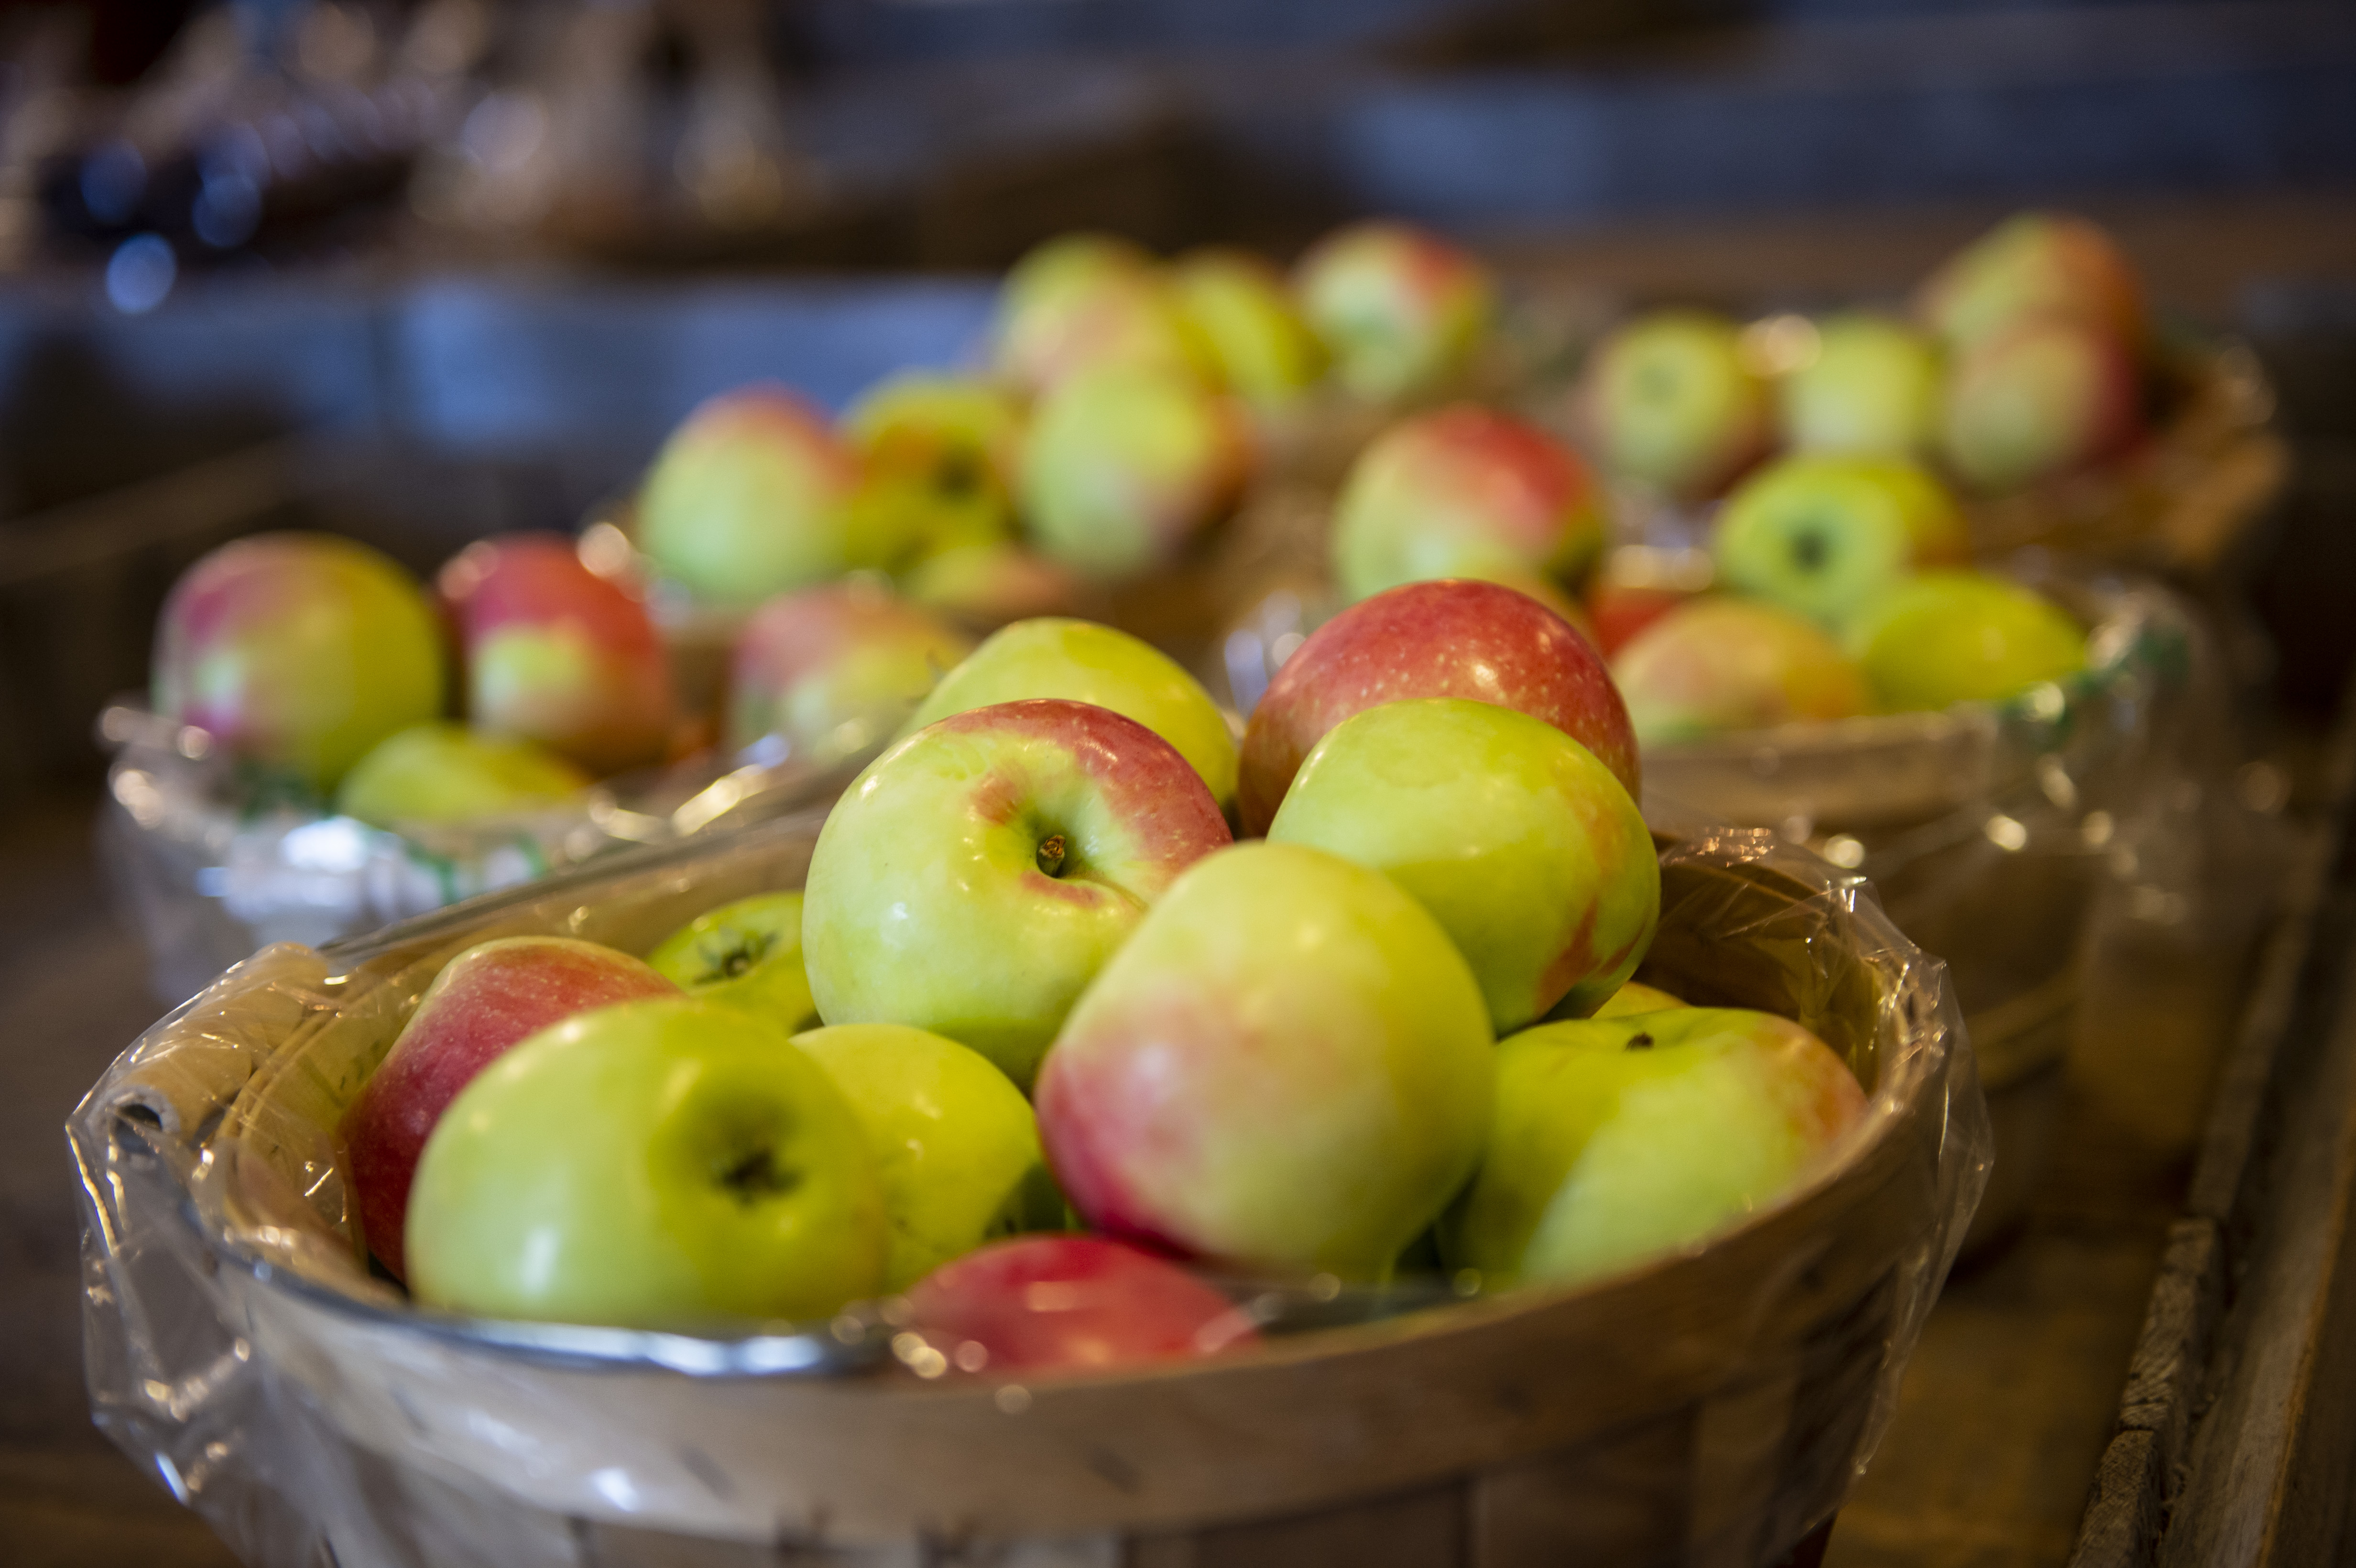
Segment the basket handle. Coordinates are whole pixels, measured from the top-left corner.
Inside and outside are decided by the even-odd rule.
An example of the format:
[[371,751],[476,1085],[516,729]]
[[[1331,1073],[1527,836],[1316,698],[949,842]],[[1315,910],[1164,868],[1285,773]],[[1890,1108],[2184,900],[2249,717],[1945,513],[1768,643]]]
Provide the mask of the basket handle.
[[308,946],[290,942],[271,944],[227,971],[209,987],[146,1032],[92,1093],[97,1108],[110,1119],[126,1118],[145,1124],[175,1143],[191,1147],[206,1138],[252,1073],[291,1036],[303,1018],[326,1004],[327,960]]

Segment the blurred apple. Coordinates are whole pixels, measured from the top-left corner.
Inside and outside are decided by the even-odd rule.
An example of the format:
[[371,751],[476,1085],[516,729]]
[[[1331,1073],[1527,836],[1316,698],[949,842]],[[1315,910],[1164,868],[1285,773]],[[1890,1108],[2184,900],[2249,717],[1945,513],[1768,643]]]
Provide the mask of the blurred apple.
[[1875,313],[1858,311],[1833,315],[1815,323],[1815,354],[1777,383],[1782,430],[1789,445],[1797,451],[1896,457],[1917,456],[1928,452],[1935,437],[1941,386],[1941,365],[1936,345],[1924,335],[1904,323]]
[[995,383],[968,376],[906,372],[887,379],[863,394],[842,417],[841,431],[862,464],[861,483],[852,502],[851,565],[898,572],[942,550],[991,544],[1012,539],[1015,530],[1012,492],[1022,432],[1022,411],[1012,394]]
[[1176,749],[1222,805],[1235,794],[1237,746],[1226,720],[1205,689],[1175,661],[1136,636],[1094,623],[1064,618],[1036,618],[1003,627],[942,679],[906,723],[905,735],[953,714],[996,704],[1033,699],[1059,699],[1104,708],[1141,723]]
[[1952,374],[1941,433],[1943,454],[1956,475],[1979,490],[2002,493],[2102,461],[2131,443],[2141,430],[2140,386],[2135,362],[2109,333],[2064,317],[2032,317],[1978,341],[1960,357]]
[[1265,833],[1310,750],[1342,720],[1381,703],[1414,698],[1461,698],[1515,709],[1544,720],[1585,745],[1634,796],[1640,782],[1635,741],[1623,704],[1599,655],[1581,634],[1528,596],[1490,582],[1461,580],[1406,584],[1355,604],[1317,629],[1280,669],[1250,717],[1241,753],[1236,804],[1243,833]]
[[698,407],[668,440],[640,489],[637,522],[637,544],[662,575],[677,581],[700,600],[724,606],[748,606],[773,595],[838,576],[852,560],[851,508],[860,466],[820,413],[798,394],[774,384],[757,384],[714,397]]
[[1212,854],[1178,880],[1093,980],[1047,1054],[1034,1100],[1050,1164],[1076,1211],[1097,1231],[1249,1268],[1379,1279],[1461,1186],[1480,1157],[1491,1110],[1492,1037],[1478,983],[1440,925],[1422,906],[1383,875],[1302,845],[1258,843]]
[[1075,375],[1045,393],[1035,407],[1021,458],[1019,491],[1032,541],[1047,557],[1094,579],[1130,578],[1169,561],[1234,505],[1248,476],[1252,450],[1242,422],[1229,400],[1180,377],[1128,368],[1099,368]]
[[1326,236],[1301,259],[1293,282],[1304,315],[1333,357],[1334,376],[1351,394],[1368,400],[1385,401],[1436,390],[1468,368],[1491,328],[1495,312],[1494,287],[1485,267],[1468,253],[1427,231],[1397,222],[1371,221],[1349,226]]
[[1867,1101],[1846,1063],[1804,1028],[1772,1015],[1734,1009],[1679,1008],[1546,1025],[1517,1034],[1498,1045],[1495,1124],[1478,1177],[1441,1225],[1442,1252],[1451,1267],[1476,1269],[1489,1286],[1595,1278],[1665,1252],[1694,1245],[1791,1192],[1864,1115]]
[[805,898],[798,891],[754,895],[708,911],[666,938],[648,954],[648,964],[680,989],[706,1000],[744,1008],[790,1031],[815,1019],[815,1007],[804,965],[800,943]]
[[1086,284],[1106,275],[1139,275],[1151,272],[1157,264],[1150,251],[1123,237],[1090,231],[1074,231],[1056,236],[1033,246],[1010,268],[1001,284],[1000,301],[1001,319],[1033,306],[1066,290]]
[[924,559],[902,578],[902,588],[909,600],[973,630],[991,631],[1015,621],[1069,610],[1083,590],[1082,579],[1069,568],[1044,559],[1016,541],[1002,541],[949,548]]
[[804,956],[821,1018],[830,1024],[899,1022],[946,1035],[981,1052],[1023,1088],[1079,992],[1185,866],[1230,838],[1215,801],[1183,757],[1152,731],[1110,709],[1066,700],[1028,700],[960,711],[918,731],[873,763],[829,814],[812,853],[806,887]]
[[942,1267],[908,1293],[909,1325],[959,1368],[995,1374],[1098,1371],[1141,1362],[1210,1355],[1258,1339],[1250,1315],[1177,1265],[1120,1243],[1087,1236],[1038,1236],[1001,1242]]
[[1158,266],[1130,264],[1105,251],[1085,263],[1076,252],[1052,269],[1026,273],[1020,265],[1001,295],[993,350],[995,371],[1009,383],[1034,394],[1044,394],[1073,377],[1090,371],[1113,370],[1167,377],[1204,388],[1217,385],[1218,368],[1214,347],[1189,315],[1171,280]]
[[434,978],[394,1042],[346,1112],[338,1130],[358,1220],[369,1250],[397,1277],[407,1277],[403,1234],[418,1159],[448,1106],[482,1071],[530,1035],[581,1012],[636,999],[678,994],[676,986],[635,957],[598,944],[569,938],[530,936],[499,939],[477,944],[455,956]]
[[2012,217],[1947,261],[1922,286],[1916,301],[1919,317],[1949,346],[1964,349],[2009,330],[2033,316],[2071,319],[2129,348],[2140,342],[2146,327],[2142,291],[2132,268],[2105,232],[2089,220],[2065,215],[2029,212]]
[[1326,734],[1304,762],[1267,833],[1270,842],[1303,844],[1385,873],[1430,912],[1470,965],[1499,1034],[1528,1024],[1568,997],[1575,1012],[1589,1012],[1622,987],[1649,946],[1659,912],[1659,868],[1650,831],[1626,787],[1583,746],[1545,720],[1492,704],[1452,699],[1421,699],[1384,703],[1346,719]]
[[1605,528],[1589,475],[1579,460],[1538,429],[1520,420],[1472,405],[1458,405],[1396,424],[1366,448],[1353,465],[1336,504],[1332,549],[1337,580],[1346,597],[1355,601],[1410,581],[1520,573],[1573,581],[1602,549]]
[[538,741],[601,776],[662,759],[677,720],[668,656],[644,605],[635,594],[585,566],[570,540],[552,532],[500,536],[472,543],[444,566],[435,587],[462,638],[468,720],[482,732]]
[[894,1293],[994,1237],[1060,1225],[1063,1202],[1044,1168],[1032,1108],[1004,1073],[977,1052],[942,1036],[902,1025],[871,1024],[823,1028],[796,1036],[793,1041],[824,1069],[856,1115],[877,1166],[892,1234],[883,1289]]
[[756,610],[738,637],[732,662],[727,744],[738,752],[772,734],[782,739],[790,756],[830,763],[853,758],[879,745],[897,730],[941,677],[972,650],[971,639],[874,582],[855,579],[775,598]]
[[1612,658],[1633,637],[1677,606],[1696,597],[1692,590],[1605,581],[1591,587],[1584,606],[1592,641],[1606,659]]
[[220,547],[191,565],[176,582],[163,607],[155,639],[151,701],[159,717],[206,731],[228,754],[327,795],[353,764],[391,733],[440,716],[444,681],[443,635],[421,590],[402,568],[367,546],[330,535],[290,532],[257,535]]
[[1300,315],[1283,275],[1261,257],[1241,251],[1211,247],[1180,258],[1172,270],[1172,282],[1183,308],[1208,345],[1225,385],[1249,406],[1263,412],[1280,411],[1297,404],[1324,371],[1324,350]]
[[1698,310],[1665,310],[1641,316],[1619,327],[1593,351],[1580,389],[1578,416],[1593,456],[1611,474],[1679,498],[1697,499],[1717,494],[1767,450],[1772,426],[1769,387],[1750,364],[1735,322]]
[[592,784],[589,776],[562,757],[530,741],[480,735],[457,723],[439,720],[405,729],[380,742],[346,774],[336,795],[336,809],[342,814],[387,829],[402,825],[455,825],[543,810],[576,796]]
[[1591,1016],[1596,1019],[1619,1018],[1687,1007],[1688,1003],[1660,988],[1632,980],[1623,985],[1593,1011]]
[[2085,667],[2086,633],[2067,613],[2028,588],[1984,572],[1955,571],[1927,572],[1896,585],[1875,603],[1859,624],[1858,639],[1864,672],[1879,705],[1889,710],[1937,710],[1961,701],[2002,701],[2038,683],[2062,679]]
[[1821,628],[1791,612],[1767,603],[1708,594],[1670,612],[1622,647],[1611,666],[1637,738],[1647,746],[1806,720],[1835,720],[1857,715],[1868,706],[1867,686],[1858,667]]
[[744,1011],[680,996],[602,1007],[540,1031],[490,1066],[455,1100],[419,1159],[406,1236],[412,1292],[423,1304],[474,1316],[658,1329],[712,1330],[750,1319],[805,1321],[826,1317],[881,1287],[889,1243],[881,1183],[855,1115],[819,1064],[791,1047],[781,1029]]
[[1754,473],[1729,496],[1711,544],[1719,582],[1837,629],[1911,569],[1968,560],[1971,542],[1965,517],[1943,486],[1914,464],[1900,458],[1803,454],[1779,458]]

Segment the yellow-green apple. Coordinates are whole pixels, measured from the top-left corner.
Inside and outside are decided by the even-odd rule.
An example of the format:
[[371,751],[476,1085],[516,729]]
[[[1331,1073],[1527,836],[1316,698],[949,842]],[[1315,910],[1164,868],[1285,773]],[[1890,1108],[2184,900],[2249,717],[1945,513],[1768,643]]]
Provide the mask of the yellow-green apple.
[[1205,1356],[1258,1341],[1251,1315],[1183,1268],[1131,1246],[1098,1236],[1029,1236],[996,1243],[938,1269],[908,1293],[908,1322],[941,1354],[958,1367],[992,1375],[1103,1370],[1141,1362]]
[[989,632],[1018,620],[1067,611],[1080,596],[1084,586],[1079,575],[1067,567],[1047,560],[1015,540],[947,548],[922,560],[901,579],[903,591],[911,601],[971,629]]
[[1686,1007],[1690,1005],[1667,991],[1632,979],[1622,986],[1592,1012],[1591,1017],[1600,1019],[1629,1016]]
[[741,1009],[670,996],[594,1008],[537,1032],[487,1068],[453,1101],[418,1162],[406,1233],[412,1292],[424,1305],[480,1317],[663,1329],[715,1329],[747,1319],[810,1320],[880,1289],[889,1244],[881,1184],[856,1116],[823,1071],[772,1024]]
[[479,731],[538,741],[600,775],[658,761],[667,751],[677,719],[668,657],[645,606],[636,593],[587,568],[570,540],[551,532],[498,536],[471,544],[446,563],[436,578],[437,592],[461,639],[467,718]]
[[1280,411],[1296,404],[1324,371],[1324,350],[1301,315],[1282,274],[1262,257],[1237,250],[1211,247],[1183,255],[1171,269],[1171,281],[1182,305],[1209,347],[1225,385],[1249,406],[1263,412]]
[[1333,357],[1333,374],[1346,390],[1364,400],[1385,401],[1434,390],[1467,369],[1490,331],[1495,313],[1495,291],[1487,269],[1471,254],[1427,231],[1398,222],[1371,221],[1348,226],[1323,238],[1300,261],[1293,283],[1304,315]]
[[1133,275],[1151,272],[1156,265],[1153,255],[1133,241],[1119,236],[1089,231],[1072,231],[1041,241],[1015,261],[1002,281],[999,302],[1001,321],[1066,289],[1084,284],[1104,275]]
[[971,639],[872,581],[854,579],[774,598],[756,610],[738,636],[732,660],[726,741],[739,751],[768,736],[780,737],[790,755],[834,763],[870,752],[896,731],[944,674],[972,651]]
[[1090,984],[1046,1057],[1033,1098],[1050,1165],[1074,1208],[1094,1231],[1247,1268],[1379,1279],[1471,1174],[1486,1136],[1493,1086],[1492,1030],[1474,975],[1430,912],[1381,873],[1299,844],[1253,843],[1212,854],[1179,879]]
[[1800,721],[1854,717],[1869,705],[1863,673],[1829,635],[1812,622],[1772,603],[1711,593],[1680,606],[1653,624],[1621,649],[1611,665],[1636,737],[1648,746]]
[[1855,311],[1832,315],[1815,324],[1815,353],[1776,383],[1782,427],[1787,444],[1798,451],[1902,457],[1927,453],[1935,436],[1943,370],[1936,345],[1924,334],[1903,322],[1873,312]]
[[1522,1028],[1566,999],[1575,1014],[1589,1013],[1626,982],[1650,944],[1660,910],[1655,848],[1640,810],[1622,784],[1588,749],[1549,723],[1506,708],[1459,699],[1418,699],[1381,704],[1346,719],[1324,736],[1304,762],[1267,833],[1270,842],[1307,844],[1385,873],[1430,912],[1473,970],[1498,1033]]
[[1751,363],[1736,323],[1710,312],[1680,309],[1654,312],[1620,326],[1595,349],[1582,379],[1576,413],[1591,453],[1608,473],[1677,498],[1697,499],[1716,494],[1766,451],[1772,425],[1770,389]]
[[1003,1072],[969,1047],[926,1030],[889,1023],[825,1027],[796,1036],[793,1041],[824,1069],[856,1116],[877,1164],[891,1234],[884,1290],[900,1292],[942,1264],[997,1237],[1059,1226],[1064,1204],[1044,1168],[1032,1107]]
[[159,716],[208,731],[227,753],[267,772],[284,774],[323,795],[331,791],[348,768],[388,735],[440,715],[444,688],[444,636],[424,594],[402,569],[372,549],[332,535],[288,532],[253,536],[220,547],[188,568],[176,582],[162,609],[155,642],[150,700]]
[[454,825],[543,810],[574,797],[590,785],[591,777],[566,759],[530,741],[482,735],[452,721],[436,720],[398,731],[371,749],[342,779],[334,799],[338,813],[386,828],[406,824]]
[[2141,430],[2141,386],[2134,360],[2109,332],[2067,317],[2038,315],[1977,341],[1960,355],[1951,376],[1940,432],[1942,453],[1951,469],[1979,490],[2002,493],[2100,462],[2132,443]]
[[397,1278],[408,1276],[402,1237],[418,1159],[449,1105],[479,1073],[525,1039],[577,1013],[633,1000],[678,994],[678,987],[638,959],[600,944],[569,938],[532,936],[498,939],[468,948],[443,966],[391,1047],[340,1120],[339,1134],[358,1219],[369,1249]]
[[1034,410],[1020,458],[1019,492],[1031,540],[1047,557],[1091,578],[1116,580],[1134,576],[1170,560],[1233,506],[1248,475],[1252,452],[1243,422],[1229,400],[1180,377],[1126,368],[1104,368],[1075,374],[1044,394]]
[[1215,800],[1185,759],[1152,731],[1110,709],[1063,699],[1001,703],[952,714],[905,739],[870,765],[829,814],[809,859],[803,931],[805,963],[821,1018],[829,1024],[899,1022],[946,1035],[981,1052],[1023,1088],[1080,991],[1186,866],[1230,839]]
[[995,633],[941,680],[909,720],[905,734],[958,712],[1010,701],[1050,698],[1087,703],[1119,713],[1152,731],[1178,751],[1222,805],[1236,793],[1237,746],[1226,717],[1200,684],[1172,658],[1135,636],[1092,622],[1044,616],[1016,623]]
[[1971,540],[1962,511],[1945,489],[1919,466],[1902,458],[1808,453],[1784,456],[1754,472],[1727,498],[1711,543],[1719,580],[1727,588],[1771,602],[1833,628],[1845,626],[1861,607],[1912,569],[1968,560]]
[[1249,719],[1240,757],[1236,806],[1243,833],[1264,833],[1311,749],[1341,721],[1378,704],[1414,698],[1459,698],[1506,707],[1544,720],[1581,743],[1635,796],[1641,788],[1636,742],[1619,693],[1594,647],[1563,619],[1526,595],[1488,581],[1456,580],[1407,584],[1353,604],[1312,633],[1278,672]]
[[1609,660],[1633,637],[1666,613],[1695,596],[1691,590],[1646,584],[1599,581],[1590,586],[1584,603],[1587,627],[1599,651]]
[[754,895],[708,911],[663,940],[647,956],[649,965],[680,989],[707,1000],[748,1008],[787,1030],[798,1029],[816,1016],[800,947],[805,897],[798,891]]
[[2003,332],[2033,316],[2061,316],[2078,321],[2126,347],[2139,343],[2146,329],[2142,291],[2131,266],[2107,234],[2091,221],[2065,215],[2029,212],[2014,216],[1954,256],[1923,283],[1916,301],[1919,317],[1949,346],[1962,349]]
[[2064,678],[2085,667],[2086,633],[2068,613],[2033,591],[2002,578],[1974,571],[1925,572],[1895,585],[1872,604],[1858,627],[1857,641],[1865,675],[1879,705],[1889,710],[1936,710],[1960,701],[2002,701],[2038,683]]
[[852,502],[850,564],[890,571],[903,571],[938,551],[1011,539],[1014,532],[1012,484],[1023,419],[1014,395],[998,384],[971,376],[905,371],[870,389],[843,416],[841,429],[862,465],[861,483]]
[[778,385],[757,384],[714,397],[697,408],[667,441],[639,492],[637,522],[637,543],[659,572],[707,603],[746,607],[777,593],[833,578],[850,564],[851,502],[859,482],[859,464],[819,412],[798,395]]
[[1451,1267],[1475,1269],[1489,1286],[1589,1279],[1702,1241],[1790,1192],[1863,1117],[1867,1101],[1847,1064],[1806,1029],[1774,1015],[1736,1009],[1685,1008],[1541,1025],[1498,1044],[1495,1123],[1477,1177],[1440,1225],[1443,1257]]
[[1219,375],[1213,349],[1160,268],[1111,265],[1067,269],[1011,289],[1001,297],[994,347],[995,369],[1009,383],[1041,395],[1076,376],[1093,370],[1119,370],[1169,377],[1194,385],[1215,386]]
[[1592,562],[1604,543],[1604,525],[1590,477],[1578,458],[1532,424],[1478,406],[1458,405],[1404,421],[1377,438],[1354,463],[1336,503],[1331,547],[1337,581],[1347,598],[1356,601],[1406,582],[1439,578],[1529,575],[1571,582]]

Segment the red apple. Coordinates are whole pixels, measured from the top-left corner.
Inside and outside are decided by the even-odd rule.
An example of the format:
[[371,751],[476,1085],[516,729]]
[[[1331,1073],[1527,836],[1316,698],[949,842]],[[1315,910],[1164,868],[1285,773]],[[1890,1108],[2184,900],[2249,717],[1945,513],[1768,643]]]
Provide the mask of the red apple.
[[907,1293],[911,1326],[961,1371],[998,1374],[1100,1370],[1144,1361],[1208,1355],[1258,1339],[1250,1316],[1182,1268],[1122,1243],[1089,1236],[1042,1235],[1012,1240],[980,1249],[936,1270]]
[[1333,356],[1334,376],[1354,396],[1384,401],[1427,391],[1464,371],[1477,353],[1495,315],[1494,287],[1486,269],[1474,257],[1429,232],[1396,221],[1353,224],[1325,237],[1301,259],[1294,280],[1303,313]]
[[648,475],[638,497],[637,544],[660,572],[705,603],[741,606],[838,575],[856,560],[852,514],[861,465],[821,412],[783,386],[758,384],[717,396],[699,406],[669,438]]
[[534,740],[601,775],[658,760],[667,748],[676,719],[668,658],[644,605],[631,591],[585,567],[570,541],[555,533],[498,536],[468,546],[443,568],[435,585],[461,635],[468,719],[482,732]]
[[1586,746],[1633,795],[1641,798],[1638,753],[1626,710],[1595,647],[1564,620],[1526,594],[1484,581],[1453,580],[1409,583],[1354,604],[1313,633],[1278,672],[1251,717],[1242,748],[1237,809],[1246,834],[1263,834],[1310,750],[1342,720],[1377,704],[1414,698],[1462,698],[1510,708],[1549,722]]
[[405,1277],[404,1225],[417,1161],[445,1108],[479,1072],[518,1043],[550,1025],[596,1008],[648,997],[680,995],[675,985],[634,956],[594,944],[568,938],[530,936],[493,940],[461,952],[436,976],[390,1051],[348,1110],[339,1127],[357,1214],[369,1251],[397,1277]]
[[2140,387],[2135,360],[2108,330],[2062,315],[2032,316],[1976,343],[1959,357],[1950,380],[1941,432],[1944,457],[1959,476],[1980,490],[2004,492],[2102,461],[2131,443],[2141,427]]
[[945,672],[971,652],[971,640],[871,581],[855,580],[771,599],[755,613],[737,641],[732,667],[728,744],[739,750],[771,733],[783,737],[792,755],[849,757],[892,736]]
[[1644,629],[1694,596],[1691,591],[1676,588],[1606,582],[1597,584],[1590,592],[1585,606],[1596,645],[1607,661]]
[[2123,345],[2139,344],[2146,327],[2141,288],[2131,266],[2107,234],[2093,222],[2072,216],[2030,212],[2016,215],[1947,261],[1922,286],[1917,304],[1921,318],[1952,347],[1966,348],[2034,316],[2062,315],[2099,330]]
[[1658,619],[1615,654],[1612,667],[1637,734],[1646,745],[1662,745],[1797,721],[1840,720],[1864,711],[1869,697],[1859,667],[1824,630],[1797,613],[1770,603],[1714,593],[1698,596]]
[[996,368],[1006,379],[1033,393],[1043,393],[1082,371],[1116,369],[1173,377],[1205,386],[1215,385],[1220,378],[1211,346],[1185,311],[1180,296],[1159,268],[1110,264],[1066,273],[1019,290],[1011,286],[1001,304],[995,351]]

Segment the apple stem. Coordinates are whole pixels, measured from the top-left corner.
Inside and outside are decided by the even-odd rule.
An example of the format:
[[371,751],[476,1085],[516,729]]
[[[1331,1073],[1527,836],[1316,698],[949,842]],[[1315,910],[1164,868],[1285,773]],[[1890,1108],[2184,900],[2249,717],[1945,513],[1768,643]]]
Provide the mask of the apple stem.
[[1068,851],[1064,835],[1056,834],[1049,837],[1039,845],[1036,853],[1036,862],[1041,871],[1050,877],[1059,877]]

